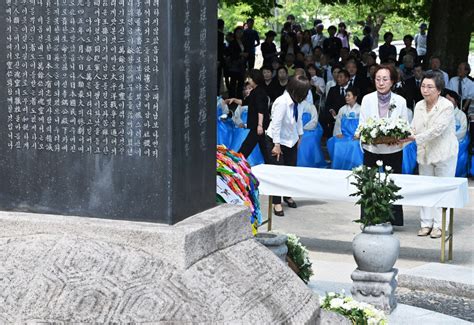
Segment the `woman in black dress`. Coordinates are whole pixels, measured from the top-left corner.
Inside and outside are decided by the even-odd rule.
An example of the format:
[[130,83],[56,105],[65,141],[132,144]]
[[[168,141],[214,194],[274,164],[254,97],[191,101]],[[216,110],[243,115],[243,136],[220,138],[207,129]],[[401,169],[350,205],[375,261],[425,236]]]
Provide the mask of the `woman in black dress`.
[[269,99],[264,88],[265,81],[262,72],[256,69],[250,71],[247,81],[252,88],[250,95],[243,100],[233,98],[226,100],[226,104],[236,103],[242,106],[248,105],[247,127],[250,131],[239,150],[246,158],[251,154],[257,143],[264,158],[265,163],[269,162],[265,143],[265,131],[268,127],[270,121],[269,112]]

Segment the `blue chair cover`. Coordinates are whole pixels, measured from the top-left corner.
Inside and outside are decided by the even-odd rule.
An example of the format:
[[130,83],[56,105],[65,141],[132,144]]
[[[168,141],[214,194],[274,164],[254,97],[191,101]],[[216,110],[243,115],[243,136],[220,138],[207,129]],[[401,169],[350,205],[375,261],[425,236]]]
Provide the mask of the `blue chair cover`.
[[351,170],[354,168],[363,164],[363,151],[361,150],[359,141],[353,139],[356,130],[360,119],[353,117],[355,116],[352,111],[348,117],[342,117],[341,122],[341,129],[343,137],[342,138],[332,137],[327,141],[327,146],[329,154],[331,158],[331,168],[341,170]]
[[217,145],[225,145],[228,149],[232,143],[232,139],[234,126],[232,119],[224,120],[219,119],[219,115],[220,117],[223,113],[222,112],[222,108],[220,104],[220,101],[218,101],[217,108]]
[[[235,127],[233,130],[232,141],[229,147],[229,149],[233,150],[237,152],[240,148],[243,142],[249,133],[249,129]],[[254,149],[250,155],[247,160],[251,166],[259,165],[264,163],[264,159],[262,154],[258,145],[256,145]],[[248,123],[247,122],[247,110],[241,114],[241,119],[244,124]]]
[[470,140],[469,132],[468,134],[467,132],[463,139],[462,138],[459,142],[459,148],[458,157],[455,176],[458,177],[467,177],[468,175],[468,167],[469,161],[468,163],[469,156],[468,152]]
[[474,176],[474,154],[472,157],[471,155],[470,167],[469,174],[470,176]]
[[403,150],[402,170],[402,174],[414,174],[417,164],[416,157],[417,159],[417,147],[416,142],[412,142],[405,146]]
[[[316,129],[312,130],[305,130],[303,135],[301,141],[298,151],[297,162],[297,166],[303,167],[307,167],[326,168],[327,164],[324,158],[324,154],[322,150],[321,144],[321,140],[323,133],[322,126],[318,123]],[[311,119],[311,113],[303,113],[302,118],[303,125],[306,125]]]

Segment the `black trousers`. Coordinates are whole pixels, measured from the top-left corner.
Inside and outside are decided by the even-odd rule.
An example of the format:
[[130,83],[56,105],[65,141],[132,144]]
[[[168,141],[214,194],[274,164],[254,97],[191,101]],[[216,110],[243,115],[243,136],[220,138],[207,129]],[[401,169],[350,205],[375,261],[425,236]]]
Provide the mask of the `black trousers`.
[[[375,154],[368,151],[364,149],[364,164],[368,167],[377,167],[376,161],[381,160],[385,166],[391,166],[394,173],[401,174],[402,172],[403,150],[398,152],[390,154]],[[401,205],[393,205],[392,210],[394,215],[394,219],[391,223],[396,226],[403,226],[403,209]],[[361,208],[361,218],[363,218],[363,212]]]
[[247,58],[248,69],[249,71],[253,69],[254,69],[255,63],[255,53],[249,53],[248,60]]
[[[296,166],[297,162],[297,143],[292,148],[282,145],[280,145],[282,153],[277,161],[277,156],[273,156],[271,152],[274,146],[273,139],[267,136],[266,137],[267,152],[269,163],[275,165]],[[281,197],[273,196],[272,203],[275,204],[281,204]],[[275,177],[279,177],[276,174]]]
[[269,163],[269,161],[266,146],[265,134],[259,135],[258,136],[257,130],[252,129],[251,128],[249,133],[242,144],[239,150],[239,152],[243,154],[246,158],[248,158],[257,144],[258,144],[261,152],[263,156],[264,160],[265,163]]
[[228,92],[229,98],[237,98],[242,99],[243,97],[244,75],[244,71],[240,72],[230,72],[229,75],[230,76],[229,87]]

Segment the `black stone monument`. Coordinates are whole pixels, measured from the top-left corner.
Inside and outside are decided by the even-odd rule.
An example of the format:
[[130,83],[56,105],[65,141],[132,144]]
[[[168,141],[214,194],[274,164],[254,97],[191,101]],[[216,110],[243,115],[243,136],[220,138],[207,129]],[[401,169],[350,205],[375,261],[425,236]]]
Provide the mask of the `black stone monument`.
[[172,224],[215,205],[215,140],[217,5],[216,0],[0,0],[0,209],[106,218],[159,222]]

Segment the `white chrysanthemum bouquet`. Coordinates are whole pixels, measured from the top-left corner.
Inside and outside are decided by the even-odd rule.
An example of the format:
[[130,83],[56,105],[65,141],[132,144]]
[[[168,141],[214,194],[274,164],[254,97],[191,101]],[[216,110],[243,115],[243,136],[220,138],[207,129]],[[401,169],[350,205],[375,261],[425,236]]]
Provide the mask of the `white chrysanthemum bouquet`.
[[400,118],[395,120],[384,118],[376,120],[369,118],[364,125],[359,125],[354,136],[360,138],[361,142],[367,144],[393,144],[398,142],[399,140],[404,139],[411,135],[411,129],[408,121]]
[[377,309],[372,305],[365,303],[356,301],[351,297],[344,296],[344,293],[340,293],[328,292],[325,297],[320,297],[320,304],[321,308],[338,313],[348,318],[354,324],[383,325],[387,324],[387,318],[383,311]]

